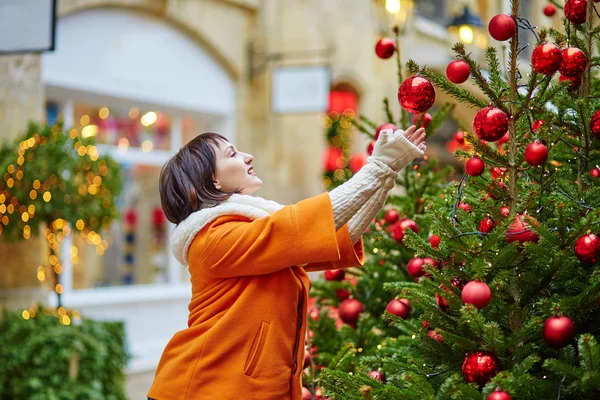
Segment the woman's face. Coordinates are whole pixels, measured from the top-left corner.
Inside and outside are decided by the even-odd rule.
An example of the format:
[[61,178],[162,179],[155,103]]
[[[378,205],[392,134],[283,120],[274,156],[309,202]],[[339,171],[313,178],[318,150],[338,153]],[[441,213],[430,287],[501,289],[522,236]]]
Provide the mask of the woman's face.
[[257,176],[252,166],[253,156],[247,153],[239,152],[229,141],[224,142],[219,142],[219,147],[214,146],[216,157],[216,172],[213,177],[213,181],[217,189],[223,192],[233,192],[240,189],[242,194],[251,195],[262,187],[262,182]]

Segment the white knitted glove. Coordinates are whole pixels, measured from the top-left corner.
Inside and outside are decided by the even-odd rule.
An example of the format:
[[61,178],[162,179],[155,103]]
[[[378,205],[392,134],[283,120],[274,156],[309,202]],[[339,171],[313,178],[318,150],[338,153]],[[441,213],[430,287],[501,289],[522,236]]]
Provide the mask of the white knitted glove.
[[404,168],[413,160],[424,155],[424,144],[419,148],[409,141],[404,135],[404,131],[398,130],[394,132],[390,129],[386,129],[381,131],[373,150],[372,157],[384,163],[397,172]]

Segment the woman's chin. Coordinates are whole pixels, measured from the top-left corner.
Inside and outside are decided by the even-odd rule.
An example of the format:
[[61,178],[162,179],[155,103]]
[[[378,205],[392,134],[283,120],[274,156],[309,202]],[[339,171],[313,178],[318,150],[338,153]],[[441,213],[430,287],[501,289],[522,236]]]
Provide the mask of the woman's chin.
[[245,190],[243,190],[243,194],[251,195],[257,191],[262,187],[263,183],[261,179],[256,176],[253,176],[252,182],[246,186]]

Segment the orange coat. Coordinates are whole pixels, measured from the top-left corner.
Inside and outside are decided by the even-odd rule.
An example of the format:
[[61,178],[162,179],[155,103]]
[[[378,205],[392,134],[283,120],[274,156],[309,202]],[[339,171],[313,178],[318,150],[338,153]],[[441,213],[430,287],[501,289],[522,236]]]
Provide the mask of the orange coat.
[[192,297],[189,307],[188,328],[176,333],[164,350],[148,397],[159,400],[227,400],[231,399],[260,400],[301,400],[301,379],[306,329],[307,302],[310,281],[306,272],[362,265],[364,258],[362,241],[352,244],[347,225],[336,232],[331,202],[328,193],[323,193],[255,220],[238,215],[220,216],[203,227],[190,244],[188,255],[192,286]]

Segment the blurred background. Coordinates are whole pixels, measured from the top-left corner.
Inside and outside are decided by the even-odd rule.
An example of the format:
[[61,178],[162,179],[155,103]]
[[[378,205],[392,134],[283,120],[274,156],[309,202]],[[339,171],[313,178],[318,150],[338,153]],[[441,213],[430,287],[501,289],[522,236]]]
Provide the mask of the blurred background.
[[[109,155],[119,163],[124,187],[115,201],[121,213],[97,239],[74,234],[61,240],[57,264],[61,264],[61,305],[89,319],[122,321],[129,355],[125,370],[125,389],[130,399],[145,398],[163,348],[174,333],[186,327],[190,289],[188,272],[171,256],[168,246],[171,229],[160,208],[158,178],[161,167],[182,145],[200,133],[210,131],[222,133],[241,150],[253,154],[255,170],[265,185],[256,195],[288,204],[325,191],[323,172],[328,144],[326,132],[339,113],[364,114],[378,124],[386,122],[381,99],[388,96],[392,108],[398,111],[396,59],[382,60],[375,55],[375,43],[384,36],[392,37],[391,26],[399,23],[399,49],[403,63],[410,59],[442,73],[452,58],[452,44],[461,40],[475,56],[491,43],[482,21],[509,9],[509,0],[23,0],[1,0],[0,11],[0,141],[10,141],[20,136],[31,121],[77,129],[82,137],[95,137],[99,154]],[[34,234],[27,240],[17,243],[0,240],[0,305],[21,314],[35,303],[57,308],[56,289],[39,274],[47,243]],[[469,129],[474,111],[459,105],[437,135],[428,142],[428,156],[454,162],[445,147],[458,129]],[[541,12],[546,0],[522,1],[522,13],[533,25],[546,18]],[[347,137],[354,153],[365,153],[370,138],[347,125]],[[434,109],[450,99],[438,91]],[[528,60],[530,52],[527,48],[520,55]],[[475,86],[463,85],[477,95]]]

